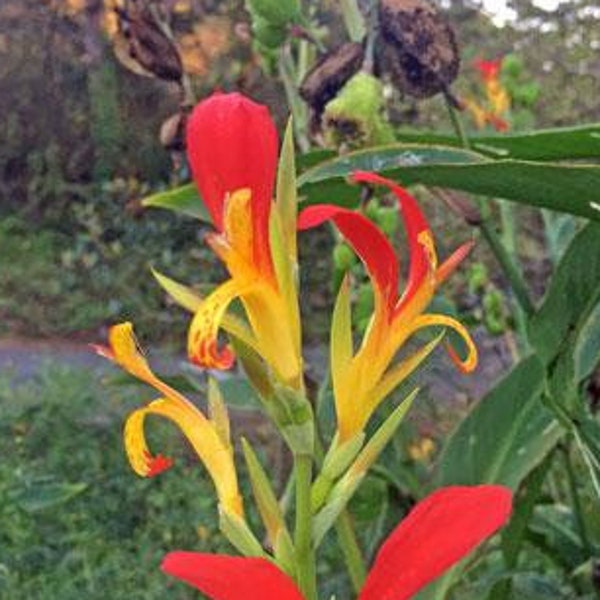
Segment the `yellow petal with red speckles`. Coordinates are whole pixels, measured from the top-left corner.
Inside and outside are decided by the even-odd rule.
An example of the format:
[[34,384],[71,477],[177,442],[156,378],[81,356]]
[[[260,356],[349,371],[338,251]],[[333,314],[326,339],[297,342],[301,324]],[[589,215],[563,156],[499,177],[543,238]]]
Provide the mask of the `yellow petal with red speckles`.
[[144,477],[153,476],[171,465],[173,461],[161,455],[153,456],[148,448],[144,432],[144,424],[146,416],[151,415],[161,416],[173,421],[184,434],[207,469],[215,485],[222,510],[242,517],[243,511],[231,447],[223,443],[214,425],[206,419],[202,413],[191,404],[177,404],[168,399],[158,399],[146,406],[133,412],[127,419],[124,432],[125,447],[130,464],[136,473]]
[[476,368],[478,360],[478,354],[477,349],[468,331],[460,322],[453,318],[446,315],[436,314],[424,314],[419,316],[407,325],[405,329],[405,339],[419,330],[427,327],[438,326],[446,327],[454,330],[462,339],[467,347],[467,358],[461,359],[457,352],[447,343],[446,348],[454,364],[464,373],[470,373]]
[[249,289],[248,285],[242,288],[235,279],[230,279],[215,290],[202,302],[191,323],[188,335],[188,355],[191,361],[202,367],[218,369],[226,369],[231,368],[234,358],[232,351],[227,347],[219,349],[218,344],[218,333],[225,313],[230,303],[237,297]]

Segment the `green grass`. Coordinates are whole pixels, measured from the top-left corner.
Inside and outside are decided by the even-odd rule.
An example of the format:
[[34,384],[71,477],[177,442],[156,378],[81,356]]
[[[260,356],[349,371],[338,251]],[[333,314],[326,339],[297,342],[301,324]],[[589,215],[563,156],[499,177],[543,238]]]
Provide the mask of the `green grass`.
[[33,381],[14,384],[7,375],[0,383],[0,599],[10,600],[128,599],[191,599],[199,596],[184,585],[170,580],[159,571],[160,561],[166,552],[177,548],[224,552],[228,547],[217,532],[217,518],[212,489],[201,466],[188,454],[180,436],[168,425],[151,423],[153,447],[176,458],[174,469],[148,481],[137,477],[126,462],[121,437],[122,422],[128,411],[139,404],[137,392],[128,387],[118,387],[111,392],[90,373],[52,366],[46,369]]

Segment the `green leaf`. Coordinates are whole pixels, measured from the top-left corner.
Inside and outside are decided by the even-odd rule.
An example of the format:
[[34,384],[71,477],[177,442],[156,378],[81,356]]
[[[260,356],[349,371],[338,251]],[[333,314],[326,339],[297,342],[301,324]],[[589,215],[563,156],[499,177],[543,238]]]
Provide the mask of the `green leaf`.
[[356,170],[361,170],[379,172],[388,172],[396,169],[430,165],[470,164],[488,162],[487,158],[478,153],[468,150],[442,146],[411,144],[391,144],[352,152],[323,161],[303,172],[298,180],[299,186],[317,183],[334,178],[346,177]]
[[562,436],[563,431],[550,413],[540,401],[540,395],[544,385],[545,369],[537,357],[533,356],[522,361],[476,405],[449,438],[441,455],[435,486],[454,484],[473,485],[483,483],[498,483],[516,489],[523,480],[544,458]]
[[10,496],[18,505],[23,510],[28,513],[36,513],[41,511],[53,509],[62,504],[67,502],[84,491],[88,488],[88,484],[83,482],[75,483],[57,482],[51,479],[44,479],[35,481],[18,489],[12,490]]
[[[309,204],[326,202],[347,206],[355,205],[358,200],[358,190],[349,190],[342,180],[354,171],[363,169],[376,171],[405,185],[420,184],[450,188],[490,197],[507,199],[521,204],[540,207],[582,216],[592,220],[600,221],[600,200],[597,193],[600,188],[600,166],[589,164],[572,164],[510,160],[491,161],[480,154],[468,151],[446,148],[444,159],[440,147],[397,145],[381,147],[350,153],[332,160],[326,161],[304,172],[298,180]],[[436,156],[435,149],[441,152]]]
[[142,206],[147,207],[163,208],[169,210],[195,218],[207,223],[212,223],[212,219],[200,197],[196,186],[193,182],[170,190],[157,193],[147,197],[142,200]]
[[[540,161],[600,158],[600,123],[596,123],[577,127],[557,128],[520,133],[497,135],[477,135],[469,137],[472,149],[495,158],[508,158]],[[461,147],[461,141],[453,134],[438,134],[431,132],[401,132],[397,134],[398,140],[404,143],[431,144],[437,144]]]
[[280,218],[283,240],[286,247],[288,257],[295,259],[297,252],[296,243],[297,203],[298,205],[297,195],[295,157],[292,122],[291,117],[287,125],[281,151],[278,168],[276,198],[276,205]]
[[[529,326],[530,340],[542,360],[547,364],[554,360],[563,347],[568,346],[570,333],[578,334],[594,312],[600,300],[600,226],[596,224],[589,224],[576,236],[568,248],[555,273],[540,308],[532,318]],[[586,338],[586,344],[593,343],[593,338]]]

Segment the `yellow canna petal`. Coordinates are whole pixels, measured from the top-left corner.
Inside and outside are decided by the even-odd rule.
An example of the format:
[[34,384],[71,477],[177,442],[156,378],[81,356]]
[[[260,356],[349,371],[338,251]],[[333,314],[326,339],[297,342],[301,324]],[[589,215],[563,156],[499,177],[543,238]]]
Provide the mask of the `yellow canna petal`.
[[186,398],[155,375],[141,351],[136,339],[131,322],[124,322],[110,328],[108,336],[110,348],[98,348],[99,353],[110,359],[129,373],[155,388],[162,394],[175,402],[179,402],[185,404],[189,402]]
[[[199,310],[205,300],[192,289],[168,277],[152,268],[152,273],[164,290],[181,306],[190,312],[195,313]],[[242,341],[246,345],[258,352],[257,342],[254,336],[244,321],[234,315],[228,314],[224,314],[222,318],[221,325],[224,330]]]
[[467,358],[461,359],[456,351],[448,344],[446,348],[456,366],[464,373],[470,373],[476,368],[478,360],[478,353],[475,344],[468,331],[460,322],[453,318],[446,315],[436,314],[425,314],[420,315],[409,324],[406,330],[406,337],[410,336],[420,329],[433,326],[441,326],[450,328],[460,335],[467,347]]
[[228,514],[243,516],[243,505],[239,490],[232,449],[229,445],[224,444],[214,424],[208,421],[200,411],[190,403],[182,404],[173,402],[165,397],[152,402],[145,407],[134,411],[128,418],[125,425],[124,438],[127,455],[134,471],[144,477],[154,476],[172,464],[171,460],[160,455],[154,456],[149,451],[144,432],[145,416],[154,415],[165,417],[175,423],[183,433],[208,471],[216,488],[221,508]]
[[231,367],[234,359],[234,355],[230,348],[226,347],[220,350],[218,346],[218,333],[225,313],[230,303],[244,292],[248,290],[248,286],[242,287],[235,279],[230,279],[215,290],[204,300],[198,309],[191,323],[188,335],[188,355],[191,361],[206,368],[227,369]]

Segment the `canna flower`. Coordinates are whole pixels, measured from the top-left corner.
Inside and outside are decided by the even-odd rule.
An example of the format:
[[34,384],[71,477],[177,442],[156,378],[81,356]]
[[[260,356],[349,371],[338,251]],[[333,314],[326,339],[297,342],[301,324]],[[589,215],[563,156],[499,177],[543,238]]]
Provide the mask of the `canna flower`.
[[469,334],[462,324],[449,316],[424,312],[438,287],[466,256],[472,247],[472,243],[463,244],[443,263],[439,266],[432,233],[415,199],[398,185],[373,173],[358,172],[353,175],[354,181],[382,185],[390,189],[397,197],[406,229],[410,254],[410,261],[407,283],[402,297],[398,295],[400,272],[399,261],[390,243],[374,224],[360,213],[333,205],[308,206],[299,216],[299,227],[305,230],[329,220],[333,222],[364,263],[374,289],[374,313],[357,352],[353,351],[348,285],[347,280],[342,284],[334,309],[331,338],[331,369],[338,422],[339,442],[347,441],[362,431],[370,417],[384,398],[422,362],[435,346],[438,340],[429,343],[412,355],[393,365],[397,352],[412,335],[425,327],[442,326],[455,330],[467,344],[467,356],[463,361],[449,345],[450,356],[462,372],[471,372],[477,364],[477,351]]
[[[428,584],[441,575],[504,525],[510,516],[512,499],[510,490],[501,486],[484,485],[469,487],[449,487],[438,490],[420,502],[391,534],[380,549],[357,600],[408,600]],[[262,558],[245,558],[177,551],[166,555],[162,565],[163,571],[195,587],[212,600],[303,600],[303,596],[292,580],[272,563]]]
[[126,322],[112,327],[109,332],[109,347],[95,347],[98,353],[114,362],[130,374],[156,389],[160,394],[159,398],[130,414],[124,427],[124,439],[126,451],[131,467],[140,477],[153,477],[172,466],[173,461],[161,454],[153,455],[148,448],[144,432],[145,419],[149,414],[167,418],[179,427],[208,471],[216,488],[221,510],[226,514],[236,517],[243,517],[242,500],[239,491],[232,447],[229,438],[229,427],[227,413],[218,391],[214,387],[209,394],[209,400],[216,400],[211,421],[190,401],[155,375],[138,348],[131,323]]
[[510,109],[510,97],[507,90],[500,81],[500,75],[502,67],[502,58],[489,61],[478,58],[474,61],[473,65],[479,72],[482,78],[489,107],[489,111],[483,108],[475,101],[470,99],[464,101],[465,107],[472,115],[477,127],[482,129],[488,123],[498,131],[503,132],[508,130],[509,125],[504,117]]
[[[296,388],[301,386],[302,366],[299,316],[295,278],[296,261],[295,214],[290,228],[289,204],[273,201],[278,152],[278,139],[276,129],[266,107],[259,105],[239,94],[216,93],[196,106],[189,118],[187,129],[187,149],[190,166],[201,196],[211,215],[216,231],[207,236],[208,243],[229,271],[230,279],[218,287],[205,299],[194,303],[195,314],[189,330],[188,353],[192,362],[207,368],[226,369],[232,365],[234,357],[230,347],[218,348],[218,334],[221,327],[240,339],[259,354],[283,383]],[[245,311],[247,323],[226,313],[230,303],[239,298]],[[190,302],[180,297],[181,303],[190,307]]]

